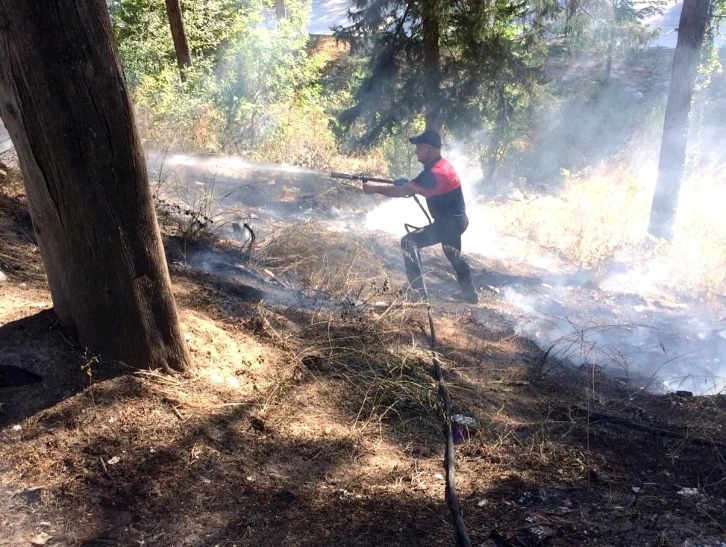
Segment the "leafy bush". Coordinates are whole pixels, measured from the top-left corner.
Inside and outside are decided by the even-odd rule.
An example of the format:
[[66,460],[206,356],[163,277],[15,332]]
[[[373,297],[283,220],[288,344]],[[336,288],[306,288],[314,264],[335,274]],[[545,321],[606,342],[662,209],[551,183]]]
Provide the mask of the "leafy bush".
[[169,65],[154,76],[141,75],[138,87],[132,89],[138,123],[142,138],[148,144],[161,148],[181,148],[219,152],[224,146],[222,136],[225,125],[225,116],[223,110],[216,105],[213,99],[217,84],[207,71],[194,66],[187,70],[185,83],[180,81],[178,69]]
[[287,0],[287,17],[274,24],[265,20],[262,0],[250,0],[243,4],[230,0],[215,0],[185,3],[185,25],[192,54],[192,67],[185,72],[186,82],[180,81],[163,0],[114,0],[110,6],[120,50],[136,108],[138,121],[145,143],[158,147],[208,151],[247,152],[255,159],[304,164],[317,167],[327,166],[336,149],[327,111],[330,101],[324,98],[320,78],[326,59],[323,55],[309,55],[306,48],[309,38],[306,31],[311,5],[310,0]]
[[288,17],[278,22],[276,28],[271,29],[258,25],[248,27],[243,35],[228,46],[222,55],[218,68],[221,82],[218,100],[227,117],[226,138],[230,144],[252,146],[279,125],[283,107],[307,94],[314,96],[316,91],[310,84],[314,81],[320,68],[319,64],[311,61],[305,50],[308,36],[305,30],[309,17],[310,3],[290,2],[288,8]]

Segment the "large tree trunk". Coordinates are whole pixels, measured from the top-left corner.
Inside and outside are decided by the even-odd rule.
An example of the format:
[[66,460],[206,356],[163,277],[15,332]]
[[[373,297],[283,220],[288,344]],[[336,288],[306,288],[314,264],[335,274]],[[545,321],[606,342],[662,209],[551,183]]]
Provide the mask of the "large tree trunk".
[[178,65],[180,72],[181,80],[185,82],[185,69],[191,66],[191,55],[184,27],[183,19],[180,0],[165,0],[167,13],[176,55]]
[[424,86],[425,122],[427,130],[440,131],[440,113],[441,103],[440,92],[441,78],[440,55],[440,19],[441,13],[440,0],[423,0],[422,10],[424,69]]
[[56,315],[83,346],[105,358],[123,361],[132,367],[183,370],[191,363],[179,324],[148,180],[146,167],[123,74],[113,38],[106,0],[0,0],[0,113],[16,147],[40,251],[44,262]]
[[278,21],[286,17],[287,15],[285,0],[275,0],[276,17]]
[[672,68],[671,83],[666,108],[656,187],[653,199],[648,232],[658,238],[670,239],[676,214],[686,154],[688,124],[693,88],[706,28],[710,15],[710,0],[684,0],[679,25],[677,43]]

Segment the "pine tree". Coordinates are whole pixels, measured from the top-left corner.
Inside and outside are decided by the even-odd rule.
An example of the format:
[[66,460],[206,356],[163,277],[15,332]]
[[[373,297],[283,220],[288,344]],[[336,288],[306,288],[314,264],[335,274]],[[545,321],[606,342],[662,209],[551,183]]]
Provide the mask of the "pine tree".
[[360,148],[370,146],[402,124],[423,116],[427,127],[437,129],[442,126],[457,136],[464,136],[484,128],[490,130],[491,170],[502,143],[506,142],[512,117],[525,109],[543,62],[542,36],[547,18],[560,11],[556,3],[546,0],[536,4],[498,0],[474,0],[451,2],[439,0],[356,0],[351,11],[351,25],[336,30],[336,37],[350,43],[353,53],[367,60],[366,73],[354,93],[354,104],[338,116],[340,123]]
[[555,27],[558,33],[565,37],[569,44],[579,49],[602,51],[606,54],[605,81],[611,77],[614,58],[620,53],[644,46],[658,34],[658,30],[649,28],[644,22],[645,18],[662,12],[668,0],[569,0],[564,21]]
[[13,0],[0,3],[0,20],[7,22],[6,39],[0,41],[0,112],[17,151],[35,231],[57,317],[79,345],[109,360],[117,360],[138,368],[189,369],[190,358],[180,326],[153,204],[143,152],[113,35],[105,0],[89,0],[70,7],[54,0]]

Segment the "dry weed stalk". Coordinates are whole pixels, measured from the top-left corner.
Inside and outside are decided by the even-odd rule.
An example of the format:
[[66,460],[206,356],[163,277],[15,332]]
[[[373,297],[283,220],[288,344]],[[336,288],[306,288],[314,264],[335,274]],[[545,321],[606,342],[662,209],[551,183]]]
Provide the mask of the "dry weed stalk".
[[612,345],[599,342],[599,337],[605,332],[616,329],[629,329],[638,325],[600,325],[589,327],[577,327],[568,318],[568,322],[574,331],[562,336],[541,349],[530,365],[530,376],[533,381],[544,377],[562,366],[576,366],[575,363],[603,369],[607,367],[614,367],[623,371],[628,377],[628,356]]
[[411,422],[435,422],[437,418],[435,394],[431,391],[431,380],[428,370],[428,355],[421,347],[410,343],[413,333],[404,325],[411,324],[413,310],[405,305],[388,309],[387,314],[372,321],[350,321],[330,312],[327,317],[317,317],[300,336],[305,338],[300,355],[305,372],[331,396],[336,398],[354,416],[354,427],[364,429],[370,426],[380,428],[384,420],[405,424]]
[[270,269],[278,276],[286,275],[291,276],[302,285],[329,295],[356,294],[360,295],[361,287],[369,286],[385,277],[384,265],[366,240],[349,233],[335,232],[328,229],[324,223],[319,221],[307,221],[280,229],[267,236],[258,246],[256,260],[262,266]]
[[285,395],[294,384],[304,376],[326,395],[337,400],[349,413],[353,420],[352,427],[362,431],[371,426],[380,430],[384,421],[400,424],[419,423],[436,424],[438,416],[437,400],[431,388],[431,378],[428,372],[428,355],[421,347],[410,343],[413,333],[405,325],[410,324],[414,310],[405,305],[390,308],[384,316],[368,321],[359,321],[343,318],[332,309],[324,315],[320,309],[312,313],[310,323],[300,332],[283,337],[275,326],[274,314],[261,303],[250,326],[274,340],[289,356],[289,365],[279,372],[276,382],[261,396],[255,412],[261,417],[273,407],[286,404]]

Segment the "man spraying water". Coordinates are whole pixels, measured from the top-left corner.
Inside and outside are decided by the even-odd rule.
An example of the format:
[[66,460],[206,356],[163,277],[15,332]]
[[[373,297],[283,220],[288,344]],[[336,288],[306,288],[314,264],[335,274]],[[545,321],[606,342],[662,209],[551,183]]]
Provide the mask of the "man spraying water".
[[446,256],[456,273],[461,291],[453,295],[458,299],[474,304],[478,302],[478,296],[472,282],[470,267],[461,254],[461,236],[469,226],[460,180],[453,166],[441,156],[442,141],[440,135],[434,131],[426,131],[422,134],[408,140],[416,146],[417,159],[425,168],[412,181],[402,178],[395,181],[393,186],[374,182],[364,182],[363,189],[366,194],[378,194],[388,197],[409,197],[417,194],[425,197],[433,223],[406,235],[401,241],[405,267],[409,283],[416,293],[422,298],[424,288],[421,271],[416,255],[419,249],[440,243]]

